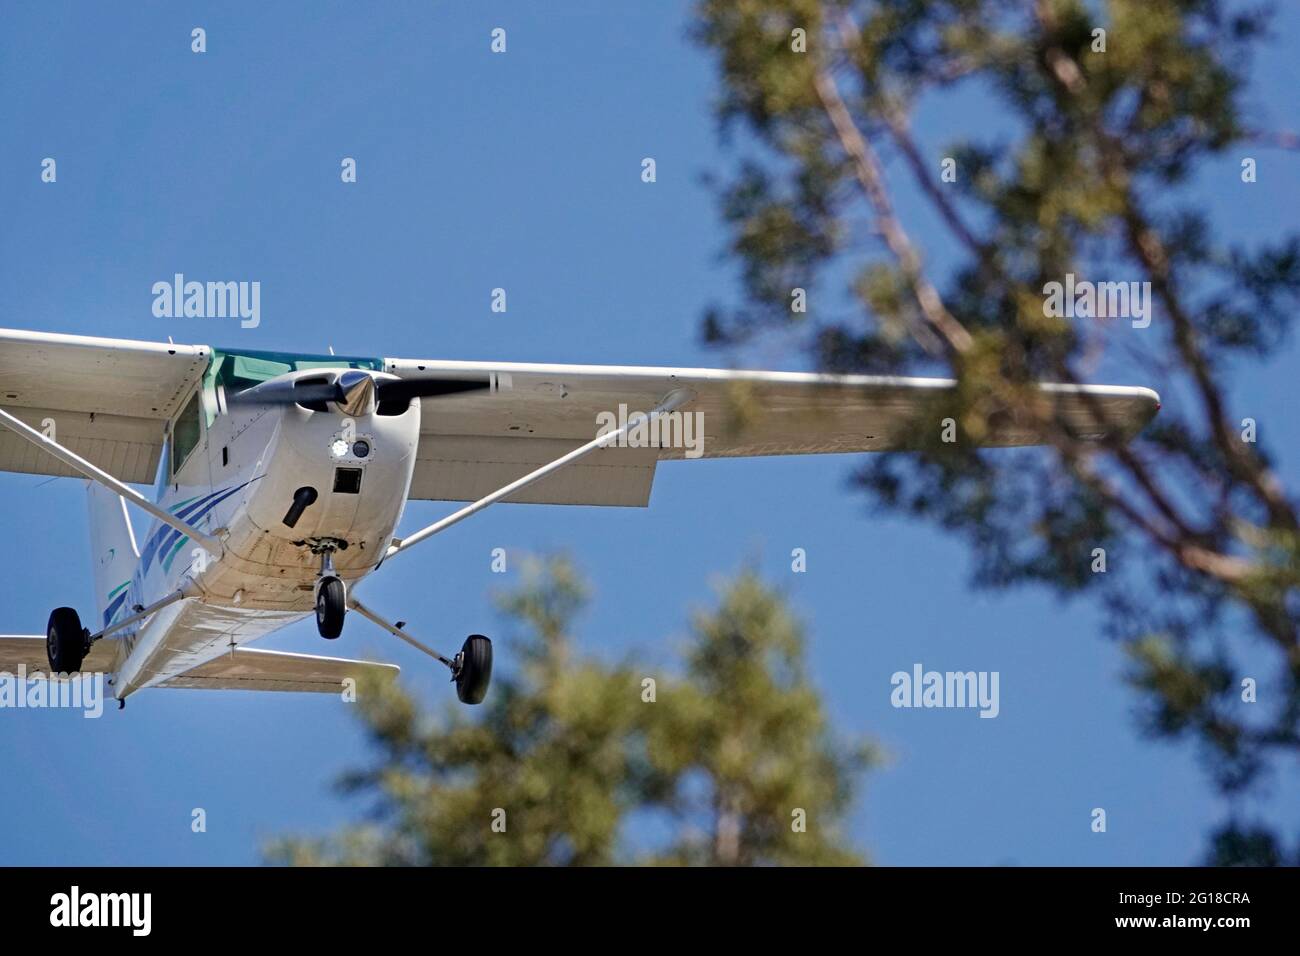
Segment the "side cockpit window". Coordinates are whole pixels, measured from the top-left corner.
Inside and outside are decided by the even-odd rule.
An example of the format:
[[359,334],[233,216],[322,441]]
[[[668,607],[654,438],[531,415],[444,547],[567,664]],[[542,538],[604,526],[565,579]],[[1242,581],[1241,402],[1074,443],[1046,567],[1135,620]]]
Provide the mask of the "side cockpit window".
[[173,476],[178,472],[201,439],[200,404],[199,392],[194,392],[173,425],[170,443],[171,453],[171,472]]

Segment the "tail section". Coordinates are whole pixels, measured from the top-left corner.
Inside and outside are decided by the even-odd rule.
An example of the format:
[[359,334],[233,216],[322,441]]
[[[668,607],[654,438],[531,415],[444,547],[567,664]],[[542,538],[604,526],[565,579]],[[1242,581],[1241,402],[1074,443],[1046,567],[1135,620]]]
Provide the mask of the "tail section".
[[95,482],[88,482],[88,495],[94,588],[98,615],[91,631],[104,627],[116,620],[129,615],[128,598],[129,586],[137,566],[139,555],[124,500],[113,492]]

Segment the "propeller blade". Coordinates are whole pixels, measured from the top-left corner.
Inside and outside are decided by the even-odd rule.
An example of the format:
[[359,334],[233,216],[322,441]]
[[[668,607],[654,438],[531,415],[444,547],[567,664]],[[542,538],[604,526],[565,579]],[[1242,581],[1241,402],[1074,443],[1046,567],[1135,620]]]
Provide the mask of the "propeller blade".
[[379,401],[400,401],[415,398],[432,398],[447,397],[469,393],[490,390],[492,384],[488,378],[474,379],[438,377],[421,377],[396,380],[382,380],[377,383],[377,397]]
[[[361,414],[375,403],[408,401],[413,398],[438,398],[491,390],[491,381],[489,377],[473,378],[423,377],[403,379],[376,379],[363,370],[346,370],[339,374],[334,382],[292,381],[268,381],[228,396],[227,401],[232,404],[300,404],[310,407],[330,403],[338,404],[349,414]],[[369,394],[373,386],[373,404]]]
[[263,383],[227,396],[227,403],[232,404],[279,404],[335,402],[343,400],[345,396],[337,383],[318,382],[296,383],[286,381],[280,382],[271,381]]

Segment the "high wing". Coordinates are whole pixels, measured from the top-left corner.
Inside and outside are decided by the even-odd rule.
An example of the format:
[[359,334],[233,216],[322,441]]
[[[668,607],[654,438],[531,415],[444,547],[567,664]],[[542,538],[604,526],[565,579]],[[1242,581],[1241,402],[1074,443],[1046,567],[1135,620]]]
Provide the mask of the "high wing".
[[394,665],[311,655],[244,648],[239,649],[156,685],[166,688],[311,692],[337,694],[342,692],[344,679],[361,679],[365,674],[389,678],[395,677],[400,669]]
[[[163,442],[163,426],[204,373],[212,351],[207,346],[179,345],[13,330],[0,330],[0,406],[39,431],[46,420],[53,420],[57,442],[124,482],[152,483]],[[15,433],[0,428],[0,470],[36,474],[67,476],[77,473]]]
[[[702,413],[702,458],[899,450],[919,445],[918,424],[954,386],[950,380],[703,369],[411,360],[383,359],[384,370],[403,379],[460,378],[492,383],[490,389],[442,397],[425,405],[411,498],[472,502],[597,437],[598,416],[648,412],[672,392],[683,389],[690,397],[681,414]],[[203,375],[214,352],[209,346],[168,344],[0,329],[0,406],[37,430],[52,419],[59,443],[124,482],[150,483],[155,475],[165,424]],[[658,461],[697,457],[684,447],[612,447],[599,450],[505,499],[518,502],[646,506]],[[1084,438],[1134,434],[1160,407],[1157,393],[1141,387],[1043,385],[1042,400]],[[0,470],[53,475],[74,475],[64,464],[8,429],[0,429]],[[1030,426],[1008,418],[983,441],[990,446],[1027,445],[1041,441]]]
[[[683,414],[702,412],[704,458],[884,451],[918,447],[918,422],[955,387],[951,380],[784,372],[385,359],[384,370],[406,379],[443,376],[487,379],[490,390],[442,398],[424,414],[411,498],[472,501],[595,438],[599,414],[649,412],[674,390],[685,389],[692,397],[682,408]],[[683,447],[637,448],[604,448],[504,500],[517,502],[646,506],[658,461],[688,458]],[[1143,387],[1043,385],[1040,393],[1045,404],[1083,438],[1128,437],[1142,428],[1160,408],[1158,394]],[[1002,447],[1037,444],[1042,440],[1029,425],[1007,417],[981,444]]]
[[[45,635],[0,635],[0,673],[17,674],[20,666],[25,667],[26,674],[30,677],[46,675],[49,669]],[[113,640],[99,640],[94,643],[82,663],[81,673],[107,672],[113,669],[116,647]]]

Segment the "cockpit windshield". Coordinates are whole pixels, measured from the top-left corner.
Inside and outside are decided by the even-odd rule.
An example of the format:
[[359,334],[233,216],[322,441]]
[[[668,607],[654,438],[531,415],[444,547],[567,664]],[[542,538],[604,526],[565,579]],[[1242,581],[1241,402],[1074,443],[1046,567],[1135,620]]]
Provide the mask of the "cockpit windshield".
[[221,384],[228,391],[240,391],[289,372],[316,369],[354,369],[383,370],[383,359],[351,356],[311,355],[262,351],[245,351],[237,352],[214,350],[208,376],[211,381]]

